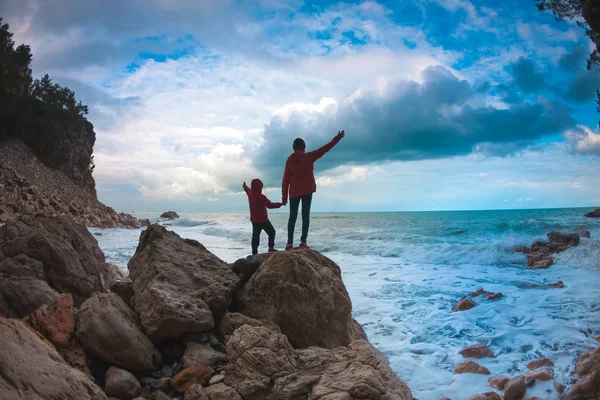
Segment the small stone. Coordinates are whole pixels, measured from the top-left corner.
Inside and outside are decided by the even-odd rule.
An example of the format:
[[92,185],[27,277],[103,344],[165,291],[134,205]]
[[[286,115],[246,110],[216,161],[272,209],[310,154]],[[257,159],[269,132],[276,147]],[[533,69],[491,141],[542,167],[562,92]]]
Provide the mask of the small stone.
[[143,386],[140,392],[140,396],[143,397],[147,397],[152,393],[152,389],[150,385],[146,385],[144,386]]
[[524,377],[522,376],[518,376],[509,380],[505,387],[504,398],[506,400],[518,400],[522,399],[525,395],[527,388]]
[[479,394],[471,396],[468,400],[502,400],[501,396],[495,392],[487,392],[485,393]]
[[158,390],[155,394],[154,400],[171,400],[169,396],[162,391]]
[[490,371],[486,367],[482,366],[477,363],[473,361],[465,361],[455,366],[453,372],[458,374],[471,373],[490,375]]
[[226,354],[215,350],[207,343],[200,344],[188,341],[184,355],[182,359],[185,368],[191,367],[197,365],[202,365],[214,367],[226,364],[228,360]]
[[547,358],[543,358],[541,359],[533,360],[527,363],[527,368],[531,370],[534,370],[544,366],[551,367],[555,366],[554,365],[553,361]]
[[151,384],[154,379],[155,378],[149,377],[142,377],[140,381],[142,384],[143,385],[151,385]]
[[457,304],[455,305],[453,309],[455,312],[468,310],[474,307],[475,307],[475,303],[471,300],[467,298],[462,298],[464,299],[459,300]]
[[494,358],[493,352],[486,346],[482,344],[477,344],[464,349],[459,352],[463,357],[468,358],[473,358],[480,359],[486,357]]
[[500,390],[504,390],[506,384],[508,383],[509,379],[501,375],[497,375],[490,377],[488,380],[490,387]]
[[213,370],[207,366],[199,365],[193,367],[187,368],[183,370],[174,377],[171,382],[175,390],[184,394],[190,386],[196,383],[206,385],[209,381],[213,374]]
[[212,377],[209,382],[209,385],[214,385],[216,384],[224,381],[225,377],[224,375],[216,375]]
[[565,388],[565,386],[560,383],[556,381],[554,381],[554,387],[558,393],[562,394],[564,392]]
[[172,377],[173,375],[173,369],[171,366],[167,365],[163,365],[161,368],[161,375],[164,377]]
[[141,390],[141,386],[140,384],[133,374],[125,370],[117,368],[113,366],[108,369],[105,378],[105,392],[108,396],[126,400],[131,399],[139,395]]
[[167,391],[171,389],[171,378],[169,377],[161,377],[163,378],[154,379],[151,384],[151,387],[156,390],[160,389],[161,390]]

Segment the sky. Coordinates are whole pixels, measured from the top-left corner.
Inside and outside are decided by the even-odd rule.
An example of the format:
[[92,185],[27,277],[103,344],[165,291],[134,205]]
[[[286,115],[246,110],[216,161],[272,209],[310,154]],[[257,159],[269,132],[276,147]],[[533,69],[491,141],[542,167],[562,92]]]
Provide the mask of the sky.
[[281,176],[294,138],[303,137],[309,151],[327,143],[341,129],[347,136],[315,165],[318,189],[313,201],[313,211],[386,211],[580,207],[600,206],[600,134],[595,99],[600,83],[600,71],[586,71],[586,58],[594,47],[583,30],[573,22],[557,22],[551,14],[538,12],[534,0],[509,0],[498,2],[479,0],[313,1],[285,0],[133,0],[125,2],[113,0],[1,0],[0,16],[9,24],[16,42],[31,45],[35,78],[47,73],[57,82],[74,90],[77,98],[90,107],[88,118],[95,126],[95,176],[99,200],[120,210],[200,212],[247,210],[247,201],[240,185],[257,177],[265,182],[267,196],[275,202],[281,199]]

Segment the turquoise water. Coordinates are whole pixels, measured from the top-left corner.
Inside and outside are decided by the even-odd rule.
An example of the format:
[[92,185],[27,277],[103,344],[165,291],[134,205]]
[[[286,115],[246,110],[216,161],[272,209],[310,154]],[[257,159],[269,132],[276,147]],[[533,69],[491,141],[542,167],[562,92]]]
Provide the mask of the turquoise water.
[[[422,400],[442,398],[466,399],[472,394],[489,391],[487,376],[470,374],[456,375],[451,372],[455,364],[465,360],[457,353],[461,348],[477,343],[485,343],[496,354],[496,358],[478,361],[494,374],[513,375],[524,372],[528,360],[545,356],[555,361],[556,380],[564,384],[570,384],[574,360],[582,352],[597,345],[592,337],[600,335],[600,220],[582,217],[589,209],[375,213],[312,213],[309,245],[335,260],[342,268],[344,281],[352,298],[355,317],[363,324],[372,343],[388,356],[391,366],[410,385],[416,399]],[[197,239],[220,257],[230,262],[249,253],[251,227],[246,213],[188,214],[173,222],[158,220],[158,214],[137,213],[168,226],[182,236]],[[591,239],[582,239],[580,245],[556,256],[554,265],[547,270],[527,269],[525,255],[513,251],[516,246],[530,244],[552,230],[572,230],[585,226],[591,233]],[[139,230],[104,229],[97,238],[109,261],[125,266],[137,246]],[[481,287],[504,294],[504,298],[494,301],[477,300],[477,307],[464,312],[454,313],[451,308],[460,297]],[[272,212],[271,220],[278,231],[276,246],[285,246],[287,216],[286,212]],[[527,395],[554,400],[557,396],[550,382],[536,384]],[[528,288],[531,284],[543,285],[561,280],[567,285],[564,289]],[[266,245],[266,236],[262,236],[262,250]]]

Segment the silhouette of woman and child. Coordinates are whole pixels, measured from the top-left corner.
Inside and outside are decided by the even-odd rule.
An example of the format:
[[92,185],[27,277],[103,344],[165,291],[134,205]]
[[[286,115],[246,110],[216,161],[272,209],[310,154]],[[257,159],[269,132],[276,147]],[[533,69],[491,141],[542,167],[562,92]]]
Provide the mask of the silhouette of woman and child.
[[302,206],[302,233],[299,247],[309,249],[307,239],[310,221],[310,211],[313,193],[316,192],[316,183],[314,175],[314,162],[331,150],[345,135],[343,129],[328,143],[316,150],[308,152],[304,151],[306,147],[304,140],[300,138],[295,139],[293,143],[293,152],[287,159],[282,181],[282,202],[272,202],[262,193],[263,183],[260,179],[252,179],[250,189],[244,181],[243,188],[248,197],[250,212],[250,220],[252,224],[252,255],[257,254],[260,240],[260,235],[263,230],[268,234],[268,252],[277,251],[274,246],[276,232],[268,217],[267,208],[275,209],[287,205],[289,193],[290,213],[288,223],[288,237],[286,251],[294,248],[293,242],[294,232],[300,202]]

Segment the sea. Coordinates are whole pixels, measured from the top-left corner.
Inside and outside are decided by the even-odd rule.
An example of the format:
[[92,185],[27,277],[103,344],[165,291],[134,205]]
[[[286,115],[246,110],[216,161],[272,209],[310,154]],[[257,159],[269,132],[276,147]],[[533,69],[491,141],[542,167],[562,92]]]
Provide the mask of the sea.
[[[454,366],[465,360],[459,353],[462,348],[479,343],[487,345],[495,354],[495,358],[475,360],[495,374],[511,377],[527,372],[526,363],[545,356],[554,362],[555,380],[568,388],[573,382],[574,362],[580,354],[599,345],[594,338],[600,335],[600,219],[585,218],[586,208],[557,209],[473,211],[352,213],[312,213],[308,244],[340,264],[343,279],[352,300],[354,317],[362,324],[372,344],[386,355],[394,371],[407,382],[417,400],[438,400],[443,397],[461,400],[474,394],[492,391],[485,375],[452,373]],[[182,237],[196,239],[225,261],[231,262],[250,253],[251,226],[247,213],[183,213],[179,219],[172,221],[160,219],[159,214],[136,212],[136,216],[162,224]],[[514,250],[546,238],[546,233],[555,230],[574,230],[583,226],[591,232],[591,238],[582,238],[579,245],[555,256],[555,263],[547,270],[532,270],[527,267],[525,255]],[[126,269],[139,241],[140,229],[91,229],[108,260]],[[454,313],[452,308],[461,297],[480,288],[504,294],[500,300],[487,301],[482,296],[475,298],[476,308]],[[276,246],[281,249],[286,244],[287,216],[286,212],[271,212],[270,218],[277,231]],[[558,395],[551,381],[535,383],[526,396],[557,400]],[[553,288],[546,285],[560,281],[564,282],[565,288]],[[260,251],[266,251],[267,238],[263,232]],[[297,239],[300,233],[300,220],[296,232]]]

